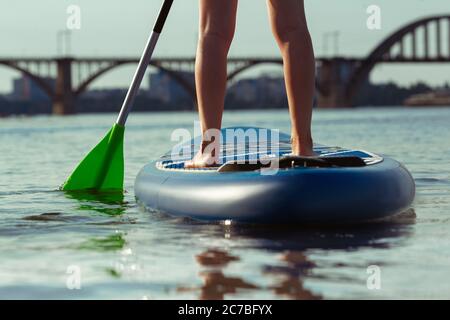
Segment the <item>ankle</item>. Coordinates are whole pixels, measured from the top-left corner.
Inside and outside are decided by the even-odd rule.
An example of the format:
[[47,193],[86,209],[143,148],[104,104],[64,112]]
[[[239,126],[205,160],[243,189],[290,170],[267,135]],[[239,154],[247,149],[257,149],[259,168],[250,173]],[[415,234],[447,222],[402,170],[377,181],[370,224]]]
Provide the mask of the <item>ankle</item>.
[[314,155],[313,146],[313,141],[311,137],[309,137],[301,139],[299,137],[293,136],[291,139],[292,150],[292,154],[297,155],[306,156],[310,156]]
[[290,140],[292,145],[303,146],[312,148],[313,144],[313,140],[311,136],[304,137],[302,138],[298,136],[294,135],[292,135]]
[[216,141],[214,140],[202,140],[200,145],[200,149],[203,153],[207,148],[214,148],[218,146]]

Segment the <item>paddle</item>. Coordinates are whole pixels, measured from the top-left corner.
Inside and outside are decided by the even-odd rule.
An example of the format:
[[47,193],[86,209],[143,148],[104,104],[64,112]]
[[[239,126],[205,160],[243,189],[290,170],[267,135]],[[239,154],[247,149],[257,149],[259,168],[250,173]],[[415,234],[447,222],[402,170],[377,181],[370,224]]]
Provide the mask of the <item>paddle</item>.
[[105,190],[123,190],[124,168],[123,142],[124,138],[125,124],[147,68],[151,60],[152,55],[174,0],[165,0],[160,11],[158,18],[144,50],[138,66],[116,122],[107,134],[100,142],[79,164],[63,185],[61,189],[65,191],[88,190],[102,191]]

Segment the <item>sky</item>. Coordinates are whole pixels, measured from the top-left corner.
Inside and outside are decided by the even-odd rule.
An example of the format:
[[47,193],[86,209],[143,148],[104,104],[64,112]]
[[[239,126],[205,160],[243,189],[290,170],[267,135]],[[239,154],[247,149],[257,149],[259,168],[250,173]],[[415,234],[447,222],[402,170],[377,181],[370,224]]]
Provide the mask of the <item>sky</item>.
[[[162,0],[38,0],[0,0],[0,57],[52,57],[57,55],[56,39],[58,31],[66,28],[68,6],[77,5],[81,10],[81,29],[72,31],[71,52],[72,56],[139,56],[146,41],[160,7]],[[335,54],[334,44],[328,40],[328,51],[324,43],[325,35],[336,31],[340,32],[338,54],[359,57],[365,57],[378,44],[398,28],[420,17],[439,14],[450,14],[449,0],[305,0],[308,21],[317,57]],[[239,0],[236,36],[230,51],[230,56],[238,57],[249,56],[278,57],[279,52],[269,28],[265,0]],[[180,56],[191,57],[195,55],[198,21],[198,0],[176,0],[155,53],[157,57]],[[442,84],[450,80],[450,64],[433,66],[399,65],[394,66],[382,65],[376,68],[371,75],[372,82],[394,81],[406,85],[422,80],[432,84]],[[127,87],[136,66],[127,66],[115,70],[98,79],[92,86],[97,88]],[[377,5],[381,10],[381,30],[369,30],[366,25],[369,14],[365,11],[371,5]],[[0,92],[5,93],[11,90],[11,79],[20,75],[0,65]],[[280,67],[266,67],[262,66],[241,76],[251,76],[259,72],[281,72]],[[445,30],[443,37],[450,31]],[[448,45],[443,46],[448,51]]]

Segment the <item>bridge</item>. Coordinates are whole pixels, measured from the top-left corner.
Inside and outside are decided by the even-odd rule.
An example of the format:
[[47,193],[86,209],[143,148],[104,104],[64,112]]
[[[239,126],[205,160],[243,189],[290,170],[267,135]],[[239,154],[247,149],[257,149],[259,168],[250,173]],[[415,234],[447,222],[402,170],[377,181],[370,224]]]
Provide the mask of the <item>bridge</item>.
[[[318,106],[324,108],[348,107],[353,106],[353,100],[360,87],[368,78],[370,73],[377,64],[384,63],[439,63],[450,62],[450,15],[441,15],[423,18],[413,22],[399,29],[386,38],[365,58],[346,57],[316,58],[317,70],[317,77],[316,81]],[[75,103],[77,98],[97,79],[115,68],[130,64],[138,64],[139,58],[110,58],[106,57],[84,58],[67,57],[57,58],[15,58],[0,58],[0,64],[13,69],[32,79],[51,99],[53,104],[53,114],[71,114],[76,112]],[[185,72],[194,72],[195,58],[191,58],[156,58],[149,64],[153,67],[165,72],[181,85],[192,97],[193,105],[196,106],[196,96],[194,84],[188,79],[184,77]],[[230,58],[228,62],[228,80],[232,81],[241,73],[255,66],[266,64],[283,65],[281,58],[261,58],[243,57],[241,58]],[[56,78],[56,86],[52,85],[47,81],[49,77]],[[447,30],[448,39],[443,39],[443,27]]]

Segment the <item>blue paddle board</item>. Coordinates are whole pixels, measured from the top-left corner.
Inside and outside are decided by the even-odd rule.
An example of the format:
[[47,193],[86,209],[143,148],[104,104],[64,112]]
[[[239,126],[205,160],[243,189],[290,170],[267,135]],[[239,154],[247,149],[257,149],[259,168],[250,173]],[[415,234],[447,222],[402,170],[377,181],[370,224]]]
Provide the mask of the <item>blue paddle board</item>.
[[414,199],[415,191],[414,181],[408,170],[400,163],[393,159],[362,150],[320,145],[315,145],[314,149],[318,156],[314,158],[292,157],[289,135],[277,131],[261,128],[242,127],[222,129],[220,166],[200,169],[188,169],[183,166],[198,151],[200,138],[179,144],[159,159],[149,162],[139,173],[135,182],[135,195],[139,203],[148,208],[173,215],[208,221],[217,221],[228,220],[247,223],[271,223],[275,224],[296,223],[355,223],[381,219],[400,213],[408,208]]

